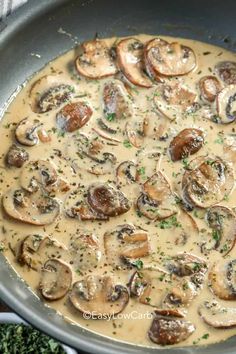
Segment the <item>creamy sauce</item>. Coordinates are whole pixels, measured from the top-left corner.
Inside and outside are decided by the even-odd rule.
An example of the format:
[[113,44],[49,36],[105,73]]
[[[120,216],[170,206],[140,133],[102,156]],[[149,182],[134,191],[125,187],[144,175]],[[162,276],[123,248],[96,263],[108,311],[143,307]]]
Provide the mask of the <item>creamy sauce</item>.
[[[15,125],[24,118],[39,119],[52,140],[45,143],[40,142],[33,147],[25,147],[31,160],[43,159],[52,161],[57,168],[58,175],[66,180],[70,186],[70,192],[55,192],[61,206],[61,213],[54,222],[45,226],[36,226],[13,220],[1,210],[0,221],[2,229],[0,241],[4,247],[4,254],[12,266],[37,295],[41,297],[38,287],[42,271],[36,271],[18,262],[15,253],[26,236],[32,234],[48,235],[69,248],[71,237],[81,230],[90,230],[98,239],[102,257],[96,268],[82,274],[73,267],[73,283],[92,273],[102,275],[111,274],[119,284],[126,285],[136,269],[116,270],[108,264],[104,251],[103,233],[125,223],[131,223],[148,232],[152,256],[148,258],[150,262],[163,268],[166,259],[185,251],[205,259],[208,269],[223,256],[218,250],[212,250],[207,254],[202,254],[200,246],[209,229],[204,220],[204,209],[195,208],[190,214],[198,226],[199,232],[194,229],[192,221],[178,205],[176,219],[172,218],[166,228],[162,221],[152,221],[137,213],[135,206],[133,205],[128,212],[105,221],[81,221],[68,217],[63,206],[67,196],[80,185],[88,186],[95,182],[116,182],[115,169],[109,174],[97,176],[86,171],[88,160],[81,161],[75,169],[71,167],[71,161],[62,157],[70,157],[76,154],[72,137],[78,132],[97,134],[91,129],[97,126],[97,119],[104,117],[102,98],[104,83],[111,81],[112,77],[96,80],[86,79],[75,72],[73,63],[78,54],[77,49],[73,49],[50,63],[32,78],[15,98],[8,108],[1,122],[1,144],[0,148],[1,168],[1,197],[9,188],[20,189],[19,177],[23,168],[5,167],[5,157],[14,139]],[[168,178],[172,191],[181,197],[181,182],[187,163],[198,156],[215,155],[231,161],[235,170],[236,153],[233,149],[227,150],[226,142],[235,136],[235,123],[227,124],[217,124],[196,114],[188,114],[183,119],[171,120],[161,115],[153,104],[153,98],[157,88],[155,83],[151,88],[132,87],[129,92],[132,97],[133,114],[137,122],[148,116],[149,120],[155,120],[162,125],[164,139],[145,137],[141,148],[136,148],[129,143],[125,134],[119,136],[120,144],[103,139],[106,145],[106,152],[113,153],[117,159],[115,167],[124,161],[130,160],[136,163],[140,160],[139,166],[142,183],[155,172],[156,167]],[[110,320],[85,320],[79,311],[73,309],[67,295],[60,300],[48,302],[48,304],[68,319],[82,327],[111,338],[139,345],[157,347],[158,345],[151,342],[147,334],[151,324],[154,307],[147,304],[141,304],[136,297],[130,298],[129,303],[121,313],[123,317]],[[79,100],[87,103],[94,110],[91,119],[76,132],[61,134],[56,125],[56,115],[61,107],[42,114],[33,112],[30,103],[30,91],[32,84],[41,77],[54,74],[60,82],[64,82],[74,87],[74,101]],[[180,82],[199,96],[198,82],[204,75],[215,75],[212,71],[219,61],[236,61],[235,54],[218,47],[191,40],[174,39],[192,48],[196,56],[197,66],[188,74],[181,77],[172,79]],[[196,326],[196,330],[184,341],[176,345],[204,345],[224,340],[236,334],[236,329],[216,329],[207,325],[198,315],[198,307],[206,300],[216,298],[208,286],[206,274],[203,287],[186,310],[186,319]],[[198,152],[184,160],[172,162],[167,150],[172,139],[184,128],[196,128],[204,131],[205,143]],[[171,286],[164,281],[156,280],[154,295],[150,295],[152,304],[160,308],[165,290]],[[140,193],[140,186],[136,183],[120,187],[134,205]],[[219,204],[235,208],[236,190],[234,189]],[[160,152],[158,162],[142,157],[143,152]],[[217,300],[226,307],[236,307],[235,301]],[[187,236],[187,242],[183,245],[177,240],[183,231]],[[234,247],[225,258],[236,259],[236,251]],[[142,35],[137,37],[144,43],[153,37]],[[117,39],[113,38],[106,41],[110,46]],[[129,319],[124,317],[132,312],[134,317]],[[116,122],[107,122],[111,126],[116,126]],[[173,38],[163,38],[172,42]],[[61,154],[56,149],[60,150]]]

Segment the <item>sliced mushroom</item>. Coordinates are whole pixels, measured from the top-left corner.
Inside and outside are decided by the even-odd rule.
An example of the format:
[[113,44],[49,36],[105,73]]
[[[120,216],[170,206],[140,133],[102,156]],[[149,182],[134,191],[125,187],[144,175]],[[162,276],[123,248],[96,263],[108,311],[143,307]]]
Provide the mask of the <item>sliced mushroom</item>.
[[115,216],[120,215],[125,213],[129,210],[131,206],[129,201],[123,193],[111,185],[104,183],[95,183],[89,186],[88,193],[88,202],[91,207],[97,212],[109,217],[110,216]]
[[66,215],[72,218],[78,219],[83,221],[84,220],[107,220],[110,218],[109,217],[103,214],[98,212],[95,210],[88,204],[87,199],[87,192],[81,185],[77,191],[75,191],[71,192],[66,199],[65,204],[65,209]]
[[209,286],[212,291],[215,295],[221,299],[226,300],[236,300],[236,278],[235,280],[236,261],[235,259],[231,260],[226,260],[222,259],[215,262],[210,270],[208,277],[209,281]]
[[97,39],[81,43],[81,52],[76,59],[75,64],[77,71],[82,75],[88,78],[93,79],[99,79],[116,74],[117,70],[116,66],[110,52],[110,48],[107,45],[105,41]]
[[104,235],[104,246],[107,259],[109,263],[115,267],[124,266],[124,262],[126,263],[130,263],[134,260],[136,260],[149,255],[150,253],[150,244],[147,232],[141,229],[136,228],[130,224],[126,224],[122,225],[118,225],[115,229],[107,231]]
[[53,258],[58,259],[62,257],[66,259],[68,250],[61,244],[56,240],[49,237],[37,234],[31,234],[27,236],[21,243],[19,251],[18,260],[20,263],[28,265],[31,268],[35,270],[40,271],[44,264],[48,259]]
[[187,253],[182,253],[173,258],[172,260],[167,262],[167,268],[170,273],[178,277],[174,283],[173,287],[169,291],[164,299],[163,303],[165,306],[177,308],[178,306],[183,307],[181,306],[188,307],[192,301],[199,293],[203,285],[203,284],[207,270],[207,266],[206,262],[202,259],[194,255]]
[[177,83],[173,83],[169,82],[171,83],[158,84],[157,89],[154,94],[154,103],[161,114],[162,114],[166,117],[171,120],[181,119],[183,114],[193,105],[196,99],[197,95],[186,87]]
[[153,342],[160,345],[173,345],[181,342],[187,339],[195,330],[195,326],[191,322],[180,319],[173,317],[167,316],[163,316],[156,314],[153,320],[150,328],[148,332],[149,337],[151,340]]
[[219,62],[215,67],[215,69],[217,73],[223,82],[225,82],[227,85],[236,84],[236,62],[228,61],[221,61],[223,62]]
[[139,40],[135,38],[127,38],[122,40],[117,44],[116,49],[118,64],[120,68],[128,80],[135,85],[142,86],[140,87],[151,88],[152,84],[151,80],[146,76],[144,72],[143,53],[143,43]]
[[218,114],[221,123],[226,124],[233,122],[236,118],[236,83],[234,86],[233,84],[224,88],[218,93],[216,101]]
[[73,168],[79,171],[84,170],[92,174],[99,175],[111,174],[113,172],[116,161],[116,157],[111,153],[109,151],[109,147],[105,143],[98,135],[94,136],[87,136],[84,134],[76,134],[68,139],[66,147],[66,155],[71,162]]
[[86,272],[94,268],[98,265],[101,258],[101,252],[99,248],[99,243],[97,237],[93,234],[91,232],[81,231],[78,236],[78,231],[70,240],[70,246],[69,248],[70,252],[73,257],[73,267],[78,271],[82,272]]
[[202,208],[207,208],[219,202],[223,199],[225,195],[229,195],[234,185],[234,175],[232,167],[229,163],[225,161],[218,157],[199,157],[196,159],[191,161],[189,168],[184,174],[182,181],[182,185],[183,193],[185,200],[191,205],[196,206]]
[[132,184],[130,183],[135,183],[136,179],[137,168],[136,164],[132,161],[124,161],[117,167],[116,172],[118,183],[118,184],[123,185]]
[[105,84],[103,93],[104,107],[104,112],[108,119],[113,120],[117,119],[118,120],[126,119],[132,117],[133,111],[132,103],[128,95],[128,93],[124,85],[121,81],[117,80],[113,80]]
[[174,137],[172,141],[170,142],[169,151],[172,161],[177,161],[181,159],[185,158],[199,151],[201,148],[204,142],[203,132],[199,129],[189,128],[185,128],[187,129],[182,130],[178,135]]
[[31,108],[36,113],[45,113],[57,108],[64,103],[68,101],[73,97],[74,87],[68,84],[66,84],[64,78],[57,75],[46,75],[37,80],[32,86],[30,92],[29,92]]
[[144,183],[143,188],[144,193],[139,196],[137,203],[137,207],[141,214],[152,220],[161,220],[169,217],[177,213],[176,203],[175,198],[172,192],[169,184],[165,176],[159,171],[158,171]]
[[196,65],[196,58],[194,53],[192,49],[186,46],[180,44],[176,42],[170,43],[166,41],[159,38],[156,38],[149,41],[146,45],[144,49],[144,56],[146,68],[149,73],[156,79],[159,81],[160,75],[167,76],[175,76],[184,75],[188,73],[194,69]]
[[7,165],[16,167],[18,168],[22,167],[25,162],[29,159],[29,155],[27,151],[26,150],[22,148],[17,146],[18,145],[13,144],[9,149],[6,155],[6,161]]
[[39,225],[46,225],[51,224],[55,220],[58,215],[60,211],[60,206],[56,200],[40,192],[35,193],[31,194],[27,192],[22,189],[16,190],[9,190],[3,197],[3,207],[5,211],[8,215],[14,219],[30,224]]
[[213,301],[206,301],[201,305],[200,306],[198,310],[199,314],[205,323],[215,328],[231,328],[236,326],[236,308],[234,307],[225,307],[220,305],[216,300],[211,300]]
[[115,284],[113,279],[109,276],[103,276],[105,277],[91,275],[78,282],[74,283],[72,291],[70,295],[70,300],[76,309],[83,313],[91,313],[99,319],[105,319],[109,316],[117,314],[124,310],[129,300],[129,294],[127,288],[124,286]]
[[144,139],[143,120],[144,119],[138,120],[137,121],[137,116],[135,120],[130,120],[126,125],[126,131],[127,137],[129,141],[134,147],[139,148],[143,145]]
[[160,151],[156,150],[152,150],[140,149],[137,152],[137,171],[136,178],[138,182],[142,183],[152,176],[157,172],[159,168],[159,164],[161,155]]
[[71,286],[72,282],[72,272],[69,266],[65,263],[60,260],[56,259],[49,259],[44,265],[42,270],[42,274],[39,285],[40,292],[45,299],[52,301],[58,300],[65,296],[69,290]]
[[214,76],[205,76],[201,78],[199,82],[199,86],[201,97],[205,100],[209,102],[214,102],[217,95],[221,89],[221,85],[218,79]]
[[55,167],[50,161],[40,160],[30,161],[24,168],[21,173],[20,179],[20,183],[22,188],[29,192],[35,192],[41,187],[48,191],[53,187],[57,181],[58,177]]
[[[149,270],[141,269],[143,270],[136,271],[131,277],[129,281],[130,297],[137,298],[140,303],[155,307],[160,306],[161,300],[166,291],[166,284],[171,281],[171,279],[168,274],[160,270]],[[163,311],[175,311],[172,309],[159,309]],[[178,312],[177,308],[175,312]]]
[[25,118],[19,122],[16,128],[15,133],[16,140],[23,145],[29,146],[33,146],[37,144],[39,139],[38,137],[37,130],[42,124],[39,120],[35,120],[31,121],[27,118]]
[[92,109],[84,102],[72,102],[74,103],[69,103],[62,108],[57,114],[56,118],[57,124],[60,129],[60,130],[68,132],[74,132],[74,131],[79,129],[85,125],[88,122],[92,115]]
[[[224,256],[228,254],[233,248],[235,244],[236,238],[236,216],[232,210],[223,206],[217,205],[208,209],[208,210],[205,216],[206,221],[208,225],[211,229],[211,237],[213,240],[213,244],[214,244],[212,248],[217,250]],[[206,250],[210,250],[209,246]]]

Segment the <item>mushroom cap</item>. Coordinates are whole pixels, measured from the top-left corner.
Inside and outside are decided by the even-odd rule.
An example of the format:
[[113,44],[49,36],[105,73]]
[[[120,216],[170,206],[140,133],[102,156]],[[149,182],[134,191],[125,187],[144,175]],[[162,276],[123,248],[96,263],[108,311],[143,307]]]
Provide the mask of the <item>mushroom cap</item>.
[[219,157],[210,157],[200,156],[190,162],[190,166],[188,170],[186,170],[183,176],[182,183],[182,188],[184,199],[191,205],[196,206],[202,208],[207,208],[219,202],[223,199],[225,195],[229,195],[234,185],[234,174],[232,166],[227,162]]
[[68,132],[73,132],[81,128],[88,122],[91,117],[93,112],[89,105],[84,102],[72,102],[74,103],[69,103],[64,106],[63,107],[57,114],[56,117],[56,121],[58,126],[60,130]]
[[157,85],[157,89],[154,94],[154,98],[153,100],[156,107],[160,113],[172,121],[175,120],[181,119],[183,114],[189,110],[195,102],[197,97],[196,93],[192,91],[188,88],[181,84],[177,82],[170,82],[168,83],[160,83]]
[[27,151],[21,147],[20,147],[15,144],[14,144],[12,145],[11,145],[6,155],[6,162],[8,166],[13,166],[19,168],[21,168],[25,162],[29,159],[29,155]]
[[111,185],[104,183],[95,183],[90,185],[88,189],[88,195],[87,199],[90,206],[96,211],[106,216],[115,216],[120,215],[125,213],[129,210],[131,206],[129,201],[123,193]]
[[24,118],[24,119],[20,121],[16,127],[15,132],[15,136],[17,141],[21,144],[27,146],[33,146],[37,144],[39,139],[38,137],[37,130],[42,124],[39,120],[36,120],[36,119],[32,121],[28,118]]
[[114,61],[112,57],[110,52],[110,48],[109,48],[104,40],[95,39],[95,40],[83,42],[81,45],[80,50],[81,52],[75,61],[75,66],[79,74],[91,79],[100,79],[109,76],[117,74],[117,69]]
[[200,305],[198,310],[199,314],[205,323],[215,328],[231,328],[236,326],[236,308],[234,307],[228,307],[222,306],[215,300],[211,300],[213,301],[206,301],[201,305]]
[[109,117],[112,116],[114,119],[121,120],[129,118],[133,116],[133,107],[127,91],[123,83],[119,79],[114,79],[114,80],[106,82],[104,86],[103,95],[104,109],[105,115]]
[[107,318],[108,317],[120,313],[127,305],[129,301],[129,295],[128,291],[126,287],[122,285],[116,285],[112,277],[108,276],[103,277],[94,275],[91,275],[78,282],[74,283],[70,296],[70,300],[74,307],[78,310],[83,313],[88,313],[92,314],[99,319]]
[[116,47],[117,59],[118,65],[128,80],[135,85],[143,87],[148,88],[152,87],[152,82],[147,76],[144,72],[143,51],[143,43],[139,40],[135,38],[127,38],[122,40],[118,43]]
[[183,320],[178,318],[166,316],[161,316],[156,314],[154,318],[150,328],[148,332],[149,337],[154,343],[162,345],[173,345],[181,342],[187,339],[195,330],[195,326],[191,322]]
[[235,266],[236,260],[234,259],[228,260],[222,259],[214,263],[209,272],[208,278],[210,290],[218,297],[221,299],[226,300],[235,300],[236,298],[236,286],[234,278]]
[[3,207],[8,216],[12,217],[12,218],[26,223],[40,226],[41,225],[47,225],[52,223],[56,218],[59,214],[60,210],[60,206],[56,199],[50,197],[39,192],[30,194],[22,189],[16,190],[9,189],[3,197]]
[[235,114],[236,108],[236,84],[232,84],[228,86],[227,86],[221,90],[218,94],[216,99],[216,103],[218,115],[222,124],[226,124],[231,123],[236,119],[236,112]]
[[178,133],[178,135],[174,137],[170,143],[169,150],[169,151],[172,161],[177,161],[187,157],[199,151],[203,145],[204,143],[204,139],[203,132],[199,129],[189,128],[187,128]]
[[236,62],[230,61],[222,61],[218,63],[217,63],[215,67],[215,70],[216,72],[219,76],[222,81],[228,85],[235,84],[236,84]]
[[72,98],[73,96],[74,87],[71,85],[74,83],[67,83],[66,78],[62,75],[46,75],[42,77],[35,81],[31,87],[29,94],[31,108],[33,112],[41,114],[46,113],[58,107]]
[[221,89],[222,88],[221,84],[218,79],[214,76],[205,76],[201,78],[199,82],[199,86],[201,97],[202,98],[208,102],[214,102],[216,97],[218,93]]
[[159,38],[155,38],[146,43],[144,50],[144,58],[147,72],[154,76],[154,78],[159,81],[160,76],[176,76],[183,75],[187,74],[195,68],[196,64],[196,58],[194,53],[192,49],[188,47],[176,42],[171,43]]
[[141,229],[136,228],[130,224],[125,224],[123,225],[118,225],[115,229],[107,231],[104,235],[104,244],[105,252],[108,262],[115,267],[124,266],[124,262],[129,264],[132,260],[136,260],[149,255],[150,253],[150,244],[147,232]]
[[42,160],[34,160],[36,161],[31,161],[25,166],[21,172],[20,179],[20,183],[22,188],[29,192],[33,192],[37,191],[40,187],[48,191],[57,183],[58,177],[56,170],[56,166],[50,161]]
[[72,283],[72,272],[69,266],[65,263],[60,260],[56,259],[49,259],[44,265],[43,270],[42,268],[42,273],[39,286],[40,291],[43,297],[48,300],[53,301],[60,299],[66,295],[70,288]]
[[137,208],[143,215],[152,220],[161,220],[169,217],[177,213],[175,197],[171,190],[169,183],[163,173],[158,170],[154,175],[149,178],[143,185],[143,193],[139,197],[137,201]]

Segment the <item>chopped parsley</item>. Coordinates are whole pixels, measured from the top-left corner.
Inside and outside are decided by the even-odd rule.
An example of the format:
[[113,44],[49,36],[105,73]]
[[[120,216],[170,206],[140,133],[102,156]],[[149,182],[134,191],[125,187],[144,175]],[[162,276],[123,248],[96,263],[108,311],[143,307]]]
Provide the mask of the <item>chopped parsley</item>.
[[221,234],[219,230],[212,230],[212,236],[215,241],[219,241],[221,237]]
[[124,147],[129,148],[133,147],[132,146],[132,144],[128,141],[130,140],[124,140],[123,143]]
[[184,158],[182,161],[184,169],[189,169],[190,168],[190,164],[187,158]]
[[116,113],[107,113],[106,116],[106,120],[110,122],[115,120],[116,116]]
[[138,270],[141,270],[143,267],[143,261],[139,259],[137,260],[132,263]]
[[173,216],[169,218],[164,220],[160,221],[157,226],[162,229],[168,229],[174,227],[180,227],[182,226],[178,221],[176,216]]

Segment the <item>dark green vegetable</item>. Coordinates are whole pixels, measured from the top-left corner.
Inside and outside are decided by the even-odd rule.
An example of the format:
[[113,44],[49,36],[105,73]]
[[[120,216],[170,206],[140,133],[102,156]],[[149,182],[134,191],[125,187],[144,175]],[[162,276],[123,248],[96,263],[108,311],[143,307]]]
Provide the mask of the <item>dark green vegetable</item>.
[[53,339],[43,334],[37,330],[31,327],[25,325],[19,324],[0,324],[0,354],[27,354],[31,353],[36,354],[65,354],[65,352],[61,345]]

